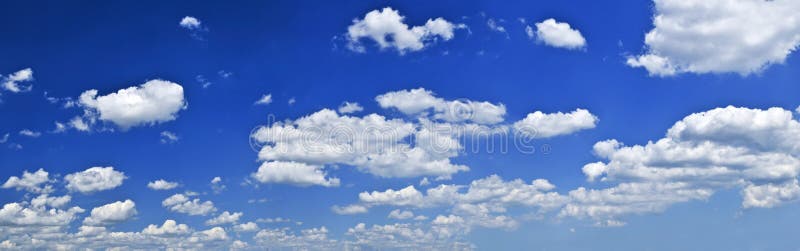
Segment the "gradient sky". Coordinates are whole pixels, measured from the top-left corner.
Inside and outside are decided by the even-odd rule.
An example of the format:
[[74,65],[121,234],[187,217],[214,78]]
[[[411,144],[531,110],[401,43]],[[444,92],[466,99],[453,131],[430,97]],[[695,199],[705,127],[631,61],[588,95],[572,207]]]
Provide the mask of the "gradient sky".
[[[0,3],[0,98],[0,212],[0,249],[110,248],[155,249],[358,249],[598,250],[798,250],[794,223],[799,221],[800,127],[798,120],[800,60],[794,51],[800,43],[800,3],[779,0],[695,1],[658,0],[654,1],[308,1],[176,2],[148,1],[93,2],[29,1]],[[344,145],[373,140],[361,133],[369,122],[398,134],[406,125],[412,131],[383,145],[390,148],[338,153],[305,149],[326,140],[294,141],[287,133],[268,140],[258,133],[280,128],[333,137],[344,136]],[[475,126],[506,133],[485,138],[434,132],[434,136],[461,142],[442,151],[426,148],[420,135],[433,122],[450,128]],[[469,148],[473,141],[510,149],[505,152]],[[383,150],[405,146],[415,150],[388,157]],[[448,112],[467,106],[467,117],[448,117]],[[155,189],[147,184],[161,179],[175,185]],[[342,109],[346,102],[359,104],[352,112]],[[534,151],[520,151],[517,139]],[[331,128],[350,132],[338,136]]]

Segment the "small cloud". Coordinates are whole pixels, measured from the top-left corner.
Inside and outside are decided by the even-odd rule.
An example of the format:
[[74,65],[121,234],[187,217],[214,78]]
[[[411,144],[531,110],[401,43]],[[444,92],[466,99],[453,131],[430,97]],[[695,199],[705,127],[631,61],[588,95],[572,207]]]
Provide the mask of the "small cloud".
[[190,31],[190,35],[194,38],[198,40],[204,40],[202,33],[208,32],[208,29],[204,26],[200,20],[194,17],[190,16],[185,16],[187,17],[182,18],[178,25]]
[[31,137],[35,138],[41,136],[41,134],[40,132],[32,131],[28,129],[24,129],[20,131],[19,134],[24,136]]
[[228,78],[232,76],[233,74],[234,73],[227,71],[223,70],[219,70],[221,71],[218,71],[218,75],[223,78]]
[[222,181],[221,177],[217,176],[218,177],[214,177],[211,182],[211,187],[215,194],[216,192],[216,194],[220,193],[226,189],[226,186],[220,182],[222,182]]
[[201,84],[202,88],[207,88],[213,84],[213,83],[206,78],[202,75],[197,75],[195,78],[196,81]]
[[2,87],[7,90],[16,93],[23,92],[27,92],[32,90],[32,85],[21,85],[20,83],[33,81],[33,72],[31,68],[27,68],[18,71],[6,77],[2,77]]
[[293,97],[289,99],[288,102],[289,105],[293,105],[296,101],[297,100]]
[[153,190],[170,190],[175,188],[179,186],[178,182],[173,182],[167,181],[163,179],[159,179],[159,180],[148,182],[147,187]]
[[160,142],[163,144],[169,144],[176,143],[179,139],[179,138],[175,133],[168,131],[162,131],[160,134],[161,137]]
[[271,94],[264,94],[261,98],[254,103],[256,105],[266,105],[272,103],[272,98]]
[[339,113],[344,114],[354,113],[358,112],[363,111],[363,107],[361,107],[358,103],[354,102],[344,102],[338,109]]

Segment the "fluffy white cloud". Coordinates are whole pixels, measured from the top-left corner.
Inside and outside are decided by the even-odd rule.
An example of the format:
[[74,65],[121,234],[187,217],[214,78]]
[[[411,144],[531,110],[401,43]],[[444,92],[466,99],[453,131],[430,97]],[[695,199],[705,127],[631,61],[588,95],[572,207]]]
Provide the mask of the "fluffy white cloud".
[[299,235],[290,232],[286,229],[264,229],[258,232],[253,238],[259,244],[261,248],[270,250],[275,249],[311,250],[325,250],[342,249],[342,247],[337,247],[337,241],[335,240],[328,239],[328,230],[324,226],[319,228],[303,229]]
[[205,201],[203,202],[196,198],[194,199],[190,199],[189,196],[182,194],[176,194],[169,197],[162,201],[162,206],[169,209],[170,211],[182,213],[190,215],[207,215],[217,210],[214,205],[212,201]]
[[[490,228],[502,228],[511,229],[518,226],[517,220],[505,214],[508,207],[517,206],[522,206],[534,209],[541,214],[561,208],[568,202],[568,197],[551,191],[556,187],[546,180],[538,179],[526,184],[521,180],[504,181],[498,176],[494,175],[481,179],[472,181],[464,192],[464,186],[456,185],[442,185],[429,189],[424,193],[411,186],[398,190],[388,189],[384,191],[363,192],[358,195],[360,203],[349,206],[372,207],[382,205],[417,208],[448,207],[453,214],[449,216],[441,216],[434,219],[433,224],[446,225],[462,231],[468,231],[473,226],[478,226]],[[414,217],[411,212],[393,211],[389,216],[400,219]]]
[[556,136],[570,134],[582,130],[594,128],[599,118],[584,109],[578,109],[569,113],[556,113],[546,114],[539,111],[528,114],[526,118],[513,124],[515,129],[531,137],[538,138],[547,138]]
[[33,72],[31,68],[27,68],[18,71],[6,77],[2,77],[2,87],[8,91],[16,93],[23,92],[27,92],[32,90],[32,85],[21,85],[20,83],[33,81]]
[[654,28],[645,35],[646,53],[642,55],[628,58],[628,64],[634,67],[644,67],[651,75],[666,76],[682,73],[720,73],[733,72],[743,75],[757,73],[771,65],[783,63],[788,55],[795,51],[800,42],[800,3],[796,1],[779,0],[775,1],[751,0],[655,0]]
[[[585,48],[586,44],[586,40],[585,39],[578,30],[574,29],[566,22],[557,22],[555,19],[551,18],[535,24],[536,28],[536,39],[550,46],[569,49],[578,49]],[[532,31],[528,31],[530,37],[532,35]]]
[[225,211],[219,215],[218,216],[213,218],[206,221],[206,225],[219,225],[236,223],[243,214],[243,213],[239,212],[231,213],[227,211]]
[[467,100],[463,99],[450,101],[435,97],[434,93],[423,88],[417,88],[417,89],[394,91],[377,96],[375,99],[382,108],[395,108],[407,115],[416,115],[429,110],[433,111],[432,118],[442,120],[449,122],[464,122],[469,121],[481,124],[495,124],[503,121],[507,110],[503,104],[493,104],[489,102],[483,102]]
[[265,183],[276,183],[289,184],[299,186],[307,186],[316,185],[330,187],[334,187],[339,186],[340,182],[339,178],[326,178],[326,173],[323,171],[321,166],[304,164],[306,163],[275,161],[270,161],[262,163],[257,172],[251,174],[251,177],[260,182]]
[[[80,105],[85,108],[84,118],[77,118],[84,124],[92,124],[95,119],[112,122],[124,130],[134,126],[149,125],[171,121],[177,118],[177,113],[187,107],[184,97],[183,87],[177,83],[156,79],[147,82],[139,86],[135,86],[120,90],[106,95],[98,96],[98,91],[93,89],[83,92],[79,99]],[[74,128],[81,130],[87,125],[81,126],[73,124]]]
[[742,194],[743,200],[742,205],[744,208],[759,207],[769,208],[777,206],[790,201],[794,201],[800,198],[800,187],[797,180],[795,179],[782,184],[772,184],[770,183],[762,185],[756,185],[750,184],[742,190]]
[[5,226],[11,228],[38,226],[42,227],[47,226],[66,226],[76,219],[78,214],[86,211],[79,207],[73,207],[66,210],[46,207],[55,204],[58,206],[63,206],[65,197],[56,198],[48,202],[48,198],[37,197],[30,203],[19,203],[17,202],[5,204],[0,210],[0,226]]
[[163,179],[159,179],[159,180],[148,182],[147,187],[153,190],[170,190],[175,188],[180,185],[176,182],[170,182]]
[[184,16],[179,23],[180,26],[185,28],[191,30],[201,29],[201,21],[194,17],[190,16]]
[[340,107],[339,105],[338,112],[341,114],[345,114],[356,113],[362,111],[363,111],[363,107],[358,104],[359,103],[353,102],[344,102]]
[[50,196],[46,194],[42,194],[30,200],[30,205],[35,208],[40,208],[48,206],[55,208],[60,208],[68,204],[71,200],[71,195],[57,196]]
[[64,179],[67,183],[66,188],[71,191],[75,191],[83,193],[89,193],[112,189],[120,186],[127,177],[121,172],[117,171],[112,167],[93,167],[82,171],[66,175]]
[[137,210],[135,208],[135,203],[129,199],[124,201],[119,201],[97,207],[91,210],[91,214],[89,217],[85,218],[83,223],[86,225],[106,225],[125,221],[131,218],[137,214]]
[[266,105],[272,103],[272,98],[271,94],[264,94],[261,98],[254,103],[256,105]]
[[674,124],[667,132],[666,137],[643,145],[625,146],[614,139],[595,143],[594,154],[609,161],[592,163],[584,167],[584,172],[590,180],[602,177],[604,181],[622,183],[615,187],[599,190],[578,189],[570,193],[573,202],[561,214],[584,216],[600,219],[613,218],[620,214],[660,211],[674,203],[706,199],[718,190],[736,187],[742,188],[743,207],[771,207],[795,200],[800,196],[797,179],[800,174],[800,122],[794,119],[791,111],[778,108],[771,108],[766,110],[742,108],[729,106],[689,115]]
[[423,49],[434,41],[441,39],[446,41],[454,38],[454,30],[465,26],[451,23],[440,17],[435,19],[430,19],[422,26],[416,26],[410,27],[404,23],[404,17],[390,7],[387,7],[381,10],[374,10],[367,13],[363,19],[354,19],[353,24],[348,27],[347,37],[348,41],[348,48],[357,52],[363,52],[367,49],[360,43],[362,39],[367,38],[376,42],[381,49],[391,48],[395,49],[401,54],[411,51],[418,51]]
[[47,184],[54,182],[49,179],[49,173],[43,170],[44,169],[40,169],[35,172],[31,173],[27,171],[23,171],[22,177],[13,176],[8,179],[1,187],[6,189],[13,188],[17,190],[24,190],[28,192],[35,193],[49,193],[53,191],[52,185]]
[[392,250],[396,249],[407,250],[471,250],[475,248],[472,245],[457,241],[457,230],[445,227],[432,227],[429,229],[425,229],[408,224],[373,225],[370,227],[363,223],[359,223],[354,227],[348,229],[346,234],[354,239],[351,245],[362,248],[366,250]]
[[[414,125],[399,119],[388,119],[375,113],[361,117],[340,116],[335,111],[325,109],[289,123],[276,123],[269,127],[261,127],[252,136],[257,142],[265,143],[259,153],[259,158],[267,162],[261,165],[266,174],[278,173],[261,178],[269,180],[291,181],[299,177],[288,175],[291,169],[303,171],[303,181],[313,180],[317,183],[338,184],[331,179],[327,180],[320,179],[319,170],[309,165],[344,164],[355,166],[359,170],[383,177],[448,176],[454,173],[469,170],[466,166],[452,164],[449,158],[457,154],[456,150],[461,147],[456,141],[442,139],[450,136],[435,134],[423,129],[418,132]],[[412,135],[422,136],[418,141],[423,143],[414,146],[410,145],[404,139]],[[282,162],[301,162],[307,165],[291,164],[292,169]],[[431,145],[426,141],[441,142],[449,142],[444,145]],[[254,178],[260,179],[258,174]]]
[[148,225],[145,229],[141,230],[143,234],[152,235],[184,235],[190,233],[191,229],[185,224],[177,224],[177,222],[173,220],[166,220],[160,227],[156,225],[152,224]]

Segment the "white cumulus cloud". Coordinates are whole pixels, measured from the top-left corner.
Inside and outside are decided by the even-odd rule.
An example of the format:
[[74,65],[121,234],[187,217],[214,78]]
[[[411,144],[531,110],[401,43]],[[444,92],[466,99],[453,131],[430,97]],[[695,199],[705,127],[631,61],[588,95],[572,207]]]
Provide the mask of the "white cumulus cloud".
[[82,171],[66,175],[64,179],[67,183],[66,188],[71,191],[75,191],[83,193],[89,193],[112,189],[120,186],[127,177],[122,172],[114,170],[114,167],[93,167]]
[[2,86],[5,90],[16,93],[23,92],[27,92],[32,90],[32,85],[22,85],[21,83],[33,81],[33,72],[31,68],[26,68],[13,73],[8,76],[0,78],[2,81]]
[[93,89],[83,92],[79,99],[80,105],[85,108],[84,118],[77,118],[81,122],[73,122],[73,127],[79,130],[86,128],[96,119],[113,123],[124,130],[135,126],[156,124],[176,120],[178,112],[186,108],[187,104],[184,98],[183,87],[177,83],[156,79],[147,82],[139,86],[135,86],[119,90],[117,92],[98,96],[98,91]]
[[515,129],[532,137],[539,138],[547,138],[556,136],[570,134],[582,130],[595,128],[598,118],[587,110],[583,109],[578,109],[569,113],[554,113],[546,114],[540,111],[528,114],[527,117],[513,124]]
[[97,207],[91,210],[91,214],[89,217],[85,218],[83,223],[86,225],[106,225],[121,222],[131,218],[137,214],[137,210],[135,208],[135,203],[129,199],[124,201],[119,201]]
[[179,186],[178,182],[173,182],[167,181],[163,179],[159,179],[159,180],[152,181],[147,184],[147,187],[153,190],[170,190],[175,188]]
[[435,41],[440,39],[446,41],[454,38],[454,30],[463,27],[464,25],[454,24],[442,18],[429,19],[424,25],[409,27],[404,21],[405,17],[400,15],[399,12],[389,7],[379,10],[374,10],[367,13],[363,19],[354,19],[353,24],[348,27],[347,37],[348,39],[348,48],[354,51],[363,52],[367,49],[361,43],[361,39],[369,39],[373,41],[382,49],[391,48],[395,49],[401,54],[411,51],[418,51],[423,49]]
[[[551,18],[535,24],[536,28],[536,39],[550,46],[555,47],[569,49],[580,49],[586,47],[586,41],[579,31],[573,28],[567,22],[557,22],[555,19]],[[532,35],[532,31],[528,31],[529,36]]]
[[653,19],[654,28],[645,35],[646,52],[641,55],[628,57],[627,64],[634,67],[643,67],[653,76],[667,76],[682,73],[726,73],[730,72],[746,75],[760,72],[771,65],[783,63],[788,55],[796,50],[800,42],[800,2],[788,0],[765,1],[758,0],[655,0],[655,13]]

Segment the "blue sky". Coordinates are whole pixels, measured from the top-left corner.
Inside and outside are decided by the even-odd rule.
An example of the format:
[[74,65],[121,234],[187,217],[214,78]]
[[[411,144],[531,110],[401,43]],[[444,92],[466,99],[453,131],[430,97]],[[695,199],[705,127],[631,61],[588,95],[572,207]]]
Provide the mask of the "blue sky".
[[800,5],[790,1],[691,1],[659,0],[630,2],[351,1],[339,2],[102,2],[80,5],[57,2],[6,2],[0,8],[12,11],[0,16],[0,149],[0,249],[110,248],[155,249],[291,249],[668,250],[797,250],[792,223],[799,220],[800,133],[796,47],[800,44]]

